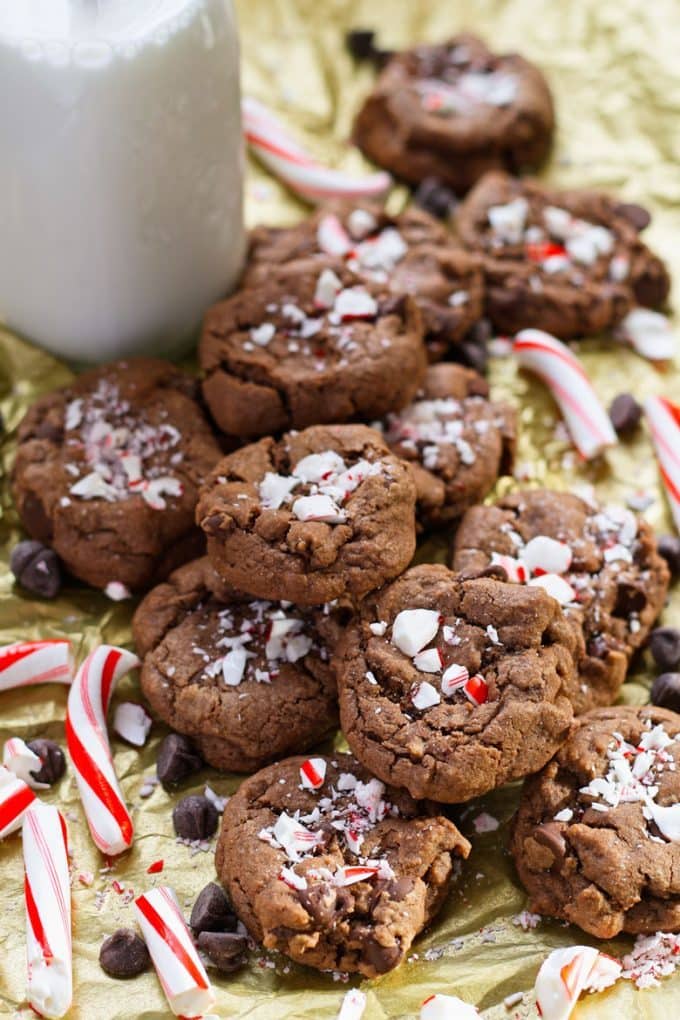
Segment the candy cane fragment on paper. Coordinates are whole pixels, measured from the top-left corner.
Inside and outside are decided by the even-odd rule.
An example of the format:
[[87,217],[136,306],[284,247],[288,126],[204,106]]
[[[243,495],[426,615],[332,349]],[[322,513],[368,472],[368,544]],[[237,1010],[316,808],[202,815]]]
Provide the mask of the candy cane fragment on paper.
[[618,961],[589,946],[574,946],[555,950],[547,957],[541,966],[535,982],[536,1003],[542,1020],[568,1020],[572,1013],[580,996],[583,991],[598,992],[614,984],[621,975],[622,967]]
[[36,800],[35,794],[25,782],[4,766],[0,766],[0,840],[20,829],[27,811]]
[[136,655],[124,649],[103,645],[90,654],[80,667],[69,693],[65,726],[68,750],[75,773],[81,799],[92,837],[97,847],[106,855],[117,855],[129,848],[133,838],[133,824],[123,798],[115,771],[107,731],[106,716],[112,695],[119,680],[140,663]]
[[0,648],[0,692],[22,687],[46,683],[71,684],[73,677],[73,662],[70,641],[62,639],[49,639],[40,641],[19,642]]
[[359,177],[354,177],[342,171],[331,169],[313,159],[288,133],[281,121],[259,101],[246,97],[241,104],[245,137],[250,148],[260,161],[289,188],[308,202],[315,204],[334,198],[380,198],[389,190],[392,180],[388,173],[379,172]]
[[190,932],[180,910],[174,891],[169,886],[160,886],[145,893],[135,900],[134,910],[156,971],[172,1012],[179,1017],[200,1017],[213,1006],[215,999],[211,985],[194,945]]
[[34,1010],[43,1017],[58,1018],[68,1013],[72,999],[72,959],[71,898],[66,822],[56,807],[36,802],[25,815],[23,827],[23,850],[25,874],[27,997]]
[[535,329],[524,329],[516,335],[513,344],[513,352],[520,366],[534,373],[545,383],[559,407],[572,439],[580,454],[588,461],[600,455],[608,448],[617,444],[617,438],[609,417],[596,394],[580,362],[566,345],[549,334]]
[[680,532],[680,406],[661,396],[651,396],[644,402],[644,409],[656,453],[662,479],[676,528]]

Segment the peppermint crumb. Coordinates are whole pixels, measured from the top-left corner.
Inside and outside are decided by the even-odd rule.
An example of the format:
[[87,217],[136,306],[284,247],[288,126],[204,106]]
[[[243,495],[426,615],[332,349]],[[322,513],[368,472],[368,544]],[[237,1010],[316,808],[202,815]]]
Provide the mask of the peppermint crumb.
[[524,996],[522,992],[518,992],[513,994],[508,995],[503,1001],[505,1008],[509,1010],[523,1002]]
[[499,827],[500,823],[495,817],[486,812],[481,812],[473,821],[474,829],[477,834],[492,832],[496,831]]
[[659,979],[672,974],[680,962],[680,934],[658,932],[649,936],[638,936],[631,953],[624,956],[622,963],[624,968],[621,976],[634,982],[637,988],[644,989],[659,985]]
[[526,931],[535,929],[542,919],[541,914],[534,914],[526,910],[525,910],[513,916],[512,921],[513,925],[521,927],[523,931]]

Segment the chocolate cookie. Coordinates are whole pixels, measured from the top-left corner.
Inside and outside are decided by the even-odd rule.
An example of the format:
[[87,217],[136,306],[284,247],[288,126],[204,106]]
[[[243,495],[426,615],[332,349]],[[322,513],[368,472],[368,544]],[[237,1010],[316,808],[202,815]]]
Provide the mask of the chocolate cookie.
[[412,207],[394,217],[377,204],[343,202],[330,204],[320,209],[310,218],[295,226],[279,228],[259,227],[252,232],[248,265],[242,282],[245,287],[258,286],[269,280],[273,266],[301,259],[330,257],[341,258],[359,283],[369,282],[378,286],[388,295],[410,294],[417,303],[422,314],[429,360],[437,360],[445,355],[450,344],[460,341],[481,316],[483,304],[482,274],[478,258],[453,246],[450,232],[424,211]]
[[216,868],[237,913],[255,939],[301,963],[326,971],[358,972],[372,978],[400,964],[418,933],[432,920],[445,899],[454,871],[455,857],[467,857],[471,846],[449,820],[435,813],[434,805],[416,804],[405,792],[383,785],[347,754],[336,754],[329,758],[292,758],[271,766],[246,780],[226,806],[216,854]]
[[312,746],[337,726],[337,693],[329,656],[336,639],[337,624],[330,610],[302,611],[290,605],[240,598],[224,587],[204,557],[181,568],[146,596],[133,616],[133,631],[138,652],[144,656],[141,678],[142,689],[153,710],[175,730],[191,737],[205,760],[216,768],[240,772],[251,772],[276,757]]
[[416,798],[426,797],[446,803],[459,803],[537,770],[549,760],[567,736],[573,716],[572,703],[576,681],[574,658],[575,635],[555,601],[538,589],[523,588],[491,579],[463,580],[443,566],[430,564],[411,568],[394,583],[364,601],[361,616],[347,628],[336,653],[342,729],[353,752],[364,765],[381,778],[403,786]]
[[409,466],[391,454],[377,432],[362,425],[318,426],[284,436],[278,443],[269,437],[229,455],[218,464],[203,491],[197,509],[197,520],[208,537],[208,553],[216,570],[226,582],[259,598],[288,599],[299,605],[319,605],[346,594],[358,598],[396,576],[409,564],[415,550],[415,487]]
[[354,122],[354,141],[370,159],[409,182],[416,183],[434,175],[461,194],[471,187],[486,171],[497,169],[518,170],[538,167],[549,153],[554,127],[553,101],[544,77],[536,67],[517,54],[494,55],[481,40],[464,33],[441,45],[419,46],[395,55],[387,64]]
[[82,374],[70,385],[37,399],[19,426],[19,444],[12,477],[13,499],[25,528],[33,538],[50,545],[73,575],[96,587],[104,588],[111,582],[118,582],[133,590],[142,590],[164,577],[178,565],[201,553],[204,541],[193,520],[199,487],[222,454],[196,401],[196,383],[167,362],[141,358],[109,364]]
[[360,417],[376,417],[410,402],[423,378],[427,362],[420,314],[412,298],[383,297],[384,287],[373,282],[357,283],[357,278],[340,259],[314,257],[272,267],[266,280],[214,306],[206,315],[199,351],[200,363],[206,375],[203,385],[204,397],[217,424],[227,435],[250,438],[320,423],[343,422]]
[[644,209],[621,202],[596,190],[554,192],[533,181],[519,180],[500,172],[486,175],[457,209],[457,226],[463,244],[483,257],[486,288],[486,312],[500,332],[513,333],[532,326],[566,339],[606,330],[619,323],[635,303],[655,307],[665,302],[671,282],[664,265],[639,238],[640,229],[650,220]]
[[417,493],[417,518],[421,527],[430,527],[454,521],[468,508],[485,497],[500,475],[511,472],[516,442],[517,413],[509,404],[490,402],[488,383],[475,372],[456,364],[440,363],[429,368],[423,388],[414,402],[402,411],[390,413],[379,426],[387,443],[395,454],[410,463],[415,477]]
[[665,562],[657,552],[654,535],[649,525],[626,509],[587,503],[573,494],[540,489],[511,494],[492,506],[478,506],[465,513],[455,537],[453,568],[471,575],[483,571],[491,565],[505,572],[509,580],[545,587],[563,606],[567,620],[583,635],[578,666],[580,683],[575,704],[576,713],[614,701],[625,678],[630,658],[645,642],[665,600],[670,575]]
[[596,937],[610,939],[623,931],[635,934],[680,930],[680,715],[659,708],[623,706],[592,711],[582,717],[574,733],[549,765],[525,783],[511,839],[511,849],[521,881],[531,896],[531,910],[568,920]]

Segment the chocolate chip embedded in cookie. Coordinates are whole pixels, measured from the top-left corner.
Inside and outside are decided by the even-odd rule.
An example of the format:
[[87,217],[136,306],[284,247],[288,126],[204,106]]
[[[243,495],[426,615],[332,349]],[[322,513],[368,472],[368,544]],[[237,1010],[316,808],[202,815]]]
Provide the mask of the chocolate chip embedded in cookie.
[[583,635],[578,665],[580,682],[575,703],[576,713],[613,702],[625,677],[631,656],[644,644],[665,600],[669,578],[667,566],[656,550],[654,535],[649,525],[621,506],[602,507],[569,493],[541,489],[510,494],[495,505],[474,507],[464,515],[455,538],[453,568],[468,573],[479,573],[491,565],[504,569],[510,581],[542,586],[562,604],[568,621]]
[[342,727],[352,751],[363,764],[381,778],[402,785],[416,798],[425,797],[448,803],[462,802],[536,770],[548,761],[566,737],[573,717],[572,702],[576,680],[574,661],[575,636],[556,602],[537,588],[524,588],[490,579],[463,580],[443,566],[430,564],[409,569],[395,582],[364,601],[361,616],[347,628],[338,649],[337,669]]
[[472,186],[487,170],[537,168],[549,152],[554,126],[554,111],[550,92],[542,73],[519,54],[494,55],[480,39],[464,33],[440,45],[416,47],[396,55],[388,62],[354,122],[354,140],[369,158],[412,184],[432,175],[462,193]]
[[655,307],[665,302],[671,284],[664,263],[640,240],[638,227],[615,199],[595,190],[554,192],[533,181],[518,180],[504,173],[490,173],[482,179],[457,210],[457,226],[463,244],[483,257],[486,287],[486,311],[499,331],[513,333],[528,327],[538,328],[565,339],[606,330],[620,322],[635,303]]
[[652,707],[621,707],[594,710],[583,716],[569,740],[542,772],[525,783],[510,843],[519,875],[531,898],[531,910],[568,920],[598,938],[611,938],[623,931],[636,934],[680,930],[680,715]]
[[456,364],[440,363],[429,368],[423,388],[414,402],[402,411],[389,413],[380,426],[386,442],[395,454],[409,462],[414,473],[417,491],[417,518],[421,526],[430,527],[454,521],[468,508],[485,497],[500,475],[511,471],[516,441],[516,412],[509,404],[490,401],[488,384],[477,373]]
[[402,961],[417,934],[433,919],[446,897],[454,871],[455,857],[467,857],[470,847],[454,825],[425,804],[417,804],[403,791],[384,786],[346,753],[330,757],[294,758],[275,764],[246,780],[226,806],[216,854],[216,868],[237,913],[255,939],[301,963],[323,970],[358,972],[370,978],[391,970]]
[[482,315],[483,297],[481,266],[477,257],[453,246],[451,234],[433,218],[421,210],[411,208],[398,215],[391,215],[378,205],[369,203],[360,204],[344,202],[322,207],[310,218],[295,226],[279,228],[258,227],[251,234],[249,261],[243,281],[244,287],[259,286],[271,279],[272,267],[300,259],[333,257],[342,259],[357,283],[367,282],[392,296],[411,295],[421,311],[430,361],[444,357],[450,344],[459,342]]
[[412,298],[381,298],[385,287],[371,282],[360,283],[340,259],[313,258],[271,267],[266,281],[239,293],[207,311],[199,352],[201,366],[206,375],[203,385],[204,397],[217,424],[228,435],[250,438],[325,422],[342,422],[362,417],[376,417],[406,404],[413,397],[424,376],[427,361],[421,317]]
[[139,653],[145,655],[141,675],[142,690],[154,711],[170,726],[191,738],[205,760],[217,768],[240,772],[253,771],[274,758],[315,745],[337,725],[337,691],[329,657],[336,638],[336,616],[331,608],[304,611],[291,606],[226,593],[206,557],[178,569],[166,583],[151,591],[138,607],[132,624]]
[[269,437],[231,454],[219,463],[201,494],[196,519],[208,537],[208,553],[215,570],[228,584],[261,598],[290,600],[298,605],[318,605],[348,594],[357,599],[400,573],[409,563],[415,550],[415,487],[409,465],[391,454],[378,433],[364,426],[318,426],[284,436],[278,443]]
[[167,575],[174,567],[200,553],[203,539],[193,520],[199,487],[222,453],[194,397],[195,383],[169,363],[144,358],[106,365],[79,376],[72,384],[38,399],[25,416],[19,428],[19,443],[12,479],[13,499],[26,530],[35,538],[52,546],[71,573],[93,586],[103,588],[115,580],[133,590],[143,589]]

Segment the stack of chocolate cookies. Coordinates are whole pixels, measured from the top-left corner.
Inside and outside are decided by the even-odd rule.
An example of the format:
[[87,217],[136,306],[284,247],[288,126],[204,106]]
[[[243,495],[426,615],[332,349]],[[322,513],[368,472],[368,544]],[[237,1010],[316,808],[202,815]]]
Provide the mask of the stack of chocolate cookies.
[[[670,573],[649,526],[626,509],[597,505],[571,494],[535,489],[482,505],[500,476],[513,470],[518,410],[492,397],[481,373],[488,317],[501,330],[538,325],[566,338],[617,324],[635,303],[659,305],[668,293],[668,274],[637,236],[646,223],[642,210],[592,193],[553,193],[507,172],[544,159],[553,129],[552,102],[541,73],[519,57],[497,57],[467,36],[393,57],[357,120],[354,134],[366,152],[414,184],[436,172],[442,184],[470,192],[458,210],[458,241],[444,224],[418,207],[394,215],[369,202],[330,203],[297,227],[255,229],[241,290],[207,312],[199,348],[201,386],[164,362],[143,359],[101,367],[37,402],[21,425],[13,485],[16,506],[31,539],[54,549],[70,574],[111,594],[146,593],[133,618],[134,639],[143,663],[140,685],[154,713],[217,769],[250,774],[226,806],[216,857],[217,872],[241,921],[256,940],[312,967],[376,976],[396,966],[439,909],[469,845],[440,805],[459,805],[511,781],[528,778],[510,844],[535,908],[572,921],[595,935],[680,929],[680,716],[660,709],[613,708],[633,655],[644,645],[665,601]],[[437,529],[451,541],[450,563],[412,563],[419,535]],[[352,754],[317,751],[340,726]]]

